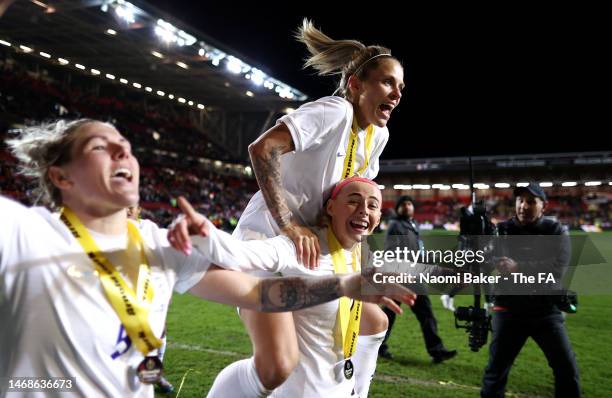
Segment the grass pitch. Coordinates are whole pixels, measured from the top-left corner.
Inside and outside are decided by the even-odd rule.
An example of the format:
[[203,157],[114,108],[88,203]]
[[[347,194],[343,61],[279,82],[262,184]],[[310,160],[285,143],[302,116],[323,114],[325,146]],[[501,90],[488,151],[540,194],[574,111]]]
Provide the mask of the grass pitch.
[[[406,310],[403,316],[398,317],[389,345],[395,357],[393,361],[379,360],[377,370],[370,392],[370,397],[478,397],[482,374],[488,358],[488,350],[486,346],[477,353],[470,352],[467,346],[467,334],[462,330],[455,330],[452,313],[442,308],[439,297],[432,295],[431,299],[438,322],[439,333],[448,348],[460,350],[458,357],[439,365],[432,365],[426,351],[418,322],[410,310]],[[175,295],[168,316],[168,346],[165,358],[166,377],[178,388],[182,385],[179,397],[205,397],[216,375],[228,364],[251,355],[251,345],[247,334],[234,308],[204,301],[188,295]],[[580,368],[584,397],[609,397],[612,391],[612,369],[608,361],[612,353],[612,295],[581,295],[579,299],[579,310],[577,314],[567,316],[566,321],[569,334]],[[553,397],[553,376],[544,356],[535,343],[529,340],[518,357],[510,373],[507,396],[522,397]],[[610,265],[612,257],[612,233],[589,235]],[[455,305],[470,305],[472,298],[468,296],[457,296]]]

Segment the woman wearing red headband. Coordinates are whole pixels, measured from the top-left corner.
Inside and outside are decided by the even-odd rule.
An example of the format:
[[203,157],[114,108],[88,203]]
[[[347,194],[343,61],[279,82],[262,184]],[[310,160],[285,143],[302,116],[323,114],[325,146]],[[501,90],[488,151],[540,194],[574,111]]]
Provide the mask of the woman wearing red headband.
[[[179,219],[169,231],[169,240],[176,249],[186,251],[191,247],[191,239],[187,231],[201,235],[204,226],[206,238],[193,236],[193,246],[202,254],[218,264],[237,269],[270,271],[287,276],[319,276],[360,271],[361,240],[373,231],[380,221],[382,197],[377,184],[370,180],[360,177],[352,177],[337,183],[325,208],[325,227],[313,229],[321,244],[320,266],[313,271],[298,264],[295,246],[289,238],[283,235],[274,238],[241,242],[209,225],[204,217],[196,213],[183,202],[182,207],[186,208],[186,216]],[[272,396],[285,397],[297,396],[314,397],[347,397],[360,390],[367,395],[370,378],[358,386],[352,372],[363,371],[364,362],[358,363],[359,355],[363,355],[359,332],[360,326],[366,327],[365,322],[360,322],[362,303],[345,300],[337,300],[293,313],[295,329],[286,333],[296,334],[300,358],[296,368],[285,382],[273,392]],[[253,364],[253,358],[232,363],[218,375],[208,397],[222,396],[226,398],[256,396],[259,386]],[[367,372],[374,373],[375,361],[369,361]],[[390,308],[400,312],[399,306],[392,303]],[[374,349],[374,357],[377,352],[377,345]]]

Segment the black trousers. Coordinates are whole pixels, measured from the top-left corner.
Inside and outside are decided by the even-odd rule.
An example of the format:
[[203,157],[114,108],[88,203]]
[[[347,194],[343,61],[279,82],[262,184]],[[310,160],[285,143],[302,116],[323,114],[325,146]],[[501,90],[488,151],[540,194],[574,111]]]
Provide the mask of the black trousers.
[[[428,296],[424,294],[419,294],[414,305],[410,307],[420,324],[425,343],[426,349],[431,356],[436,356],[438,352],[444,348],[442,341],[438,335],[437,327],[437,323],[432,310],[431,302]],[[396,314],[385,306],[383,310],[386,314],[389,320],[389,324],[387,332],[381,347],[381,351],[388,348],[387,341],[390,336],[394,322],[395,322]]]
[[529,337],[533,338],[544,353],[553,372],[555,381],[555,397],[580,397],[579,374],[575,356],[566,331],[562,314],[556,311],[540,315],[532,315],[507,312],[494,312],[493,317],[493,335],[489,350],[489,361],[484,373],[481,394],[482,398],[497,397],[503,397],[509,374],[512,364]]

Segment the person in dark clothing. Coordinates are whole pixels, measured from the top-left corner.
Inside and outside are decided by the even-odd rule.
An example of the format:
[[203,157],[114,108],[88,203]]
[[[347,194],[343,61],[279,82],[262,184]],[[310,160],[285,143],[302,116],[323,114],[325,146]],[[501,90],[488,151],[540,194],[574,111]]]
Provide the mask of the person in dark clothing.
[[[577,363],[564,324],[564,317],[555,304],[559,296],[538,292],[539,286],[530,286],[529,294],[515,295],[501,294],[496,295],[493,310],[493,335],[489,350],[489,360],[484,373],[481,392],[481,397],[503,397],[510,370],[514,361],[528,338],[531,337],[543,351],[554,374],[555,384],[555,397],[579,397],[581,393]],[[511,250],[506,249],[507,256],[500,257],[495,265],[502,276],[517,272],[527,275],[534,275],[540,272],[550,273],[559,282],[568,265],[570,256],[570,243],[567,229],[557,221],[543,217],[543,213],[546,203],[546,196],[540,185],[531,184],[514,190],[516,217],[497,225],[501,240],[511,235],[516,239],[521,240],[520,235],[526,236],[517,247]],[[558,236],[560,239],[541,238],[545,235]]]
[[[418,251],[424,247],[420,237],[420,229],[414,218],[414,200],[409,196],[401,196],[397,201],[395,209],[397,216],[389,225],[385,242],[385,250],[394,250],[397,246],[406,247],[410,250]],[[418,295],[414,305],[410,308],[419,321],[425,342],[426,348],[434,363],[439,363],[453,357],[457,354],[456,350],[447,350],[437,332],[437,323],[433,313],[431,303],[424,286],[419,285],[410,287],[416,290]],[[382,345],[379,349],[379,356],[390,359],[394,356],[389,352],[387,343],[394,323],[396,314],[385,306],[383,310],[389,318],[389,326]]]

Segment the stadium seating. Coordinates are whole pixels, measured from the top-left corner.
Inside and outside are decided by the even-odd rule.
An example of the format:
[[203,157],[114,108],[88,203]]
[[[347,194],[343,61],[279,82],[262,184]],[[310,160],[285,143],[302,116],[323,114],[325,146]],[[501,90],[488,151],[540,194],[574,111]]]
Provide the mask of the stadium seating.
[[[15,127],[60,117],[69,119],[88,117],[113,122],[132,142],[141,165],[141,203],[145,216],[164,226],[177,214],[176,199],[179,195],[185,195],[218,226],[230,230],[234,227],[249,198],[258,189],[254,179],[224,175],[202,166],[197,157],[246,163],[245,159],[230,159],[225,152],[193,127],[186,116],[153,101],[145,101],[128,91],[118,90],[116,86],[92,85],[89,78],[75,78],[68,85],[56,71],[17,63],[8,54],[0,55],[0,185],[2,193],[25,203],[31,203],[29,182],[17,175],[16,161],[6,150],[4,141]],[[603,229],[612,229],[610,203],[612,195],[568,189],[550,196],[545,215],[556,217],[573,228],[579,228],[583,225],[594,225]],[[470,202],[468,195],[417,200],[416,219],[421,223],[431,224],[438,228],[458,222],[460,208]],[[509,189],[485,198],[492,220],[505,220],[514,213],[513,204]],[[385,221],[393,215],[393,200],[385,200]]]
[[10,137],[12,131],[30,123],[60,118],[72,119],[86,117],[113,122],[131,141],[141,165],[141,205],[144,210],[143,216],[152,219],[161,225],[167,225],[177,213],[176,198],[181,194],[193,201],[199,211],[207,215],[216,225],[225,229],[233,229],[248,200],[258,188],[253,179],[219,174],[202,165],[196,157],[218,160],[231,160],[217,147],[191,126],[186,118],[178,114],[164,113],[160,107],[129,98],[119,91],[110,96],[93,94],[85,81],[80,87],[78,82],[67,86],[52,78],[46,70],[35,73],[5,57],[0,67],[0,105],[0,188],[2,193],[30,205],[34,199],[29,194],[31,184],[17,173],[17,162],[7,150],[4,141]]

